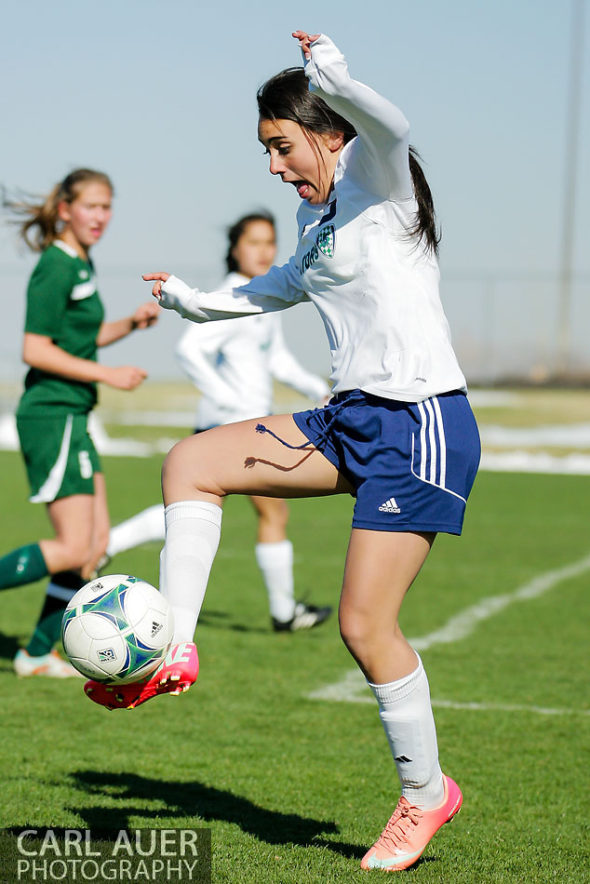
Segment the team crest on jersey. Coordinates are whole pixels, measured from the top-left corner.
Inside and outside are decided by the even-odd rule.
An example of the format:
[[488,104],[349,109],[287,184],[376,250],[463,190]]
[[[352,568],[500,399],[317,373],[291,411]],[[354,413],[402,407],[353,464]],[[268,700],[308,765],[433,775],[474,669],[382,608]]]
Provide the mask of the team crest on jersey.
[[320,229],[316,238],[316,243],[318,247],[325,256],[331,258],[334,256],[335,246],[335,230],[334,225],[330,224]]

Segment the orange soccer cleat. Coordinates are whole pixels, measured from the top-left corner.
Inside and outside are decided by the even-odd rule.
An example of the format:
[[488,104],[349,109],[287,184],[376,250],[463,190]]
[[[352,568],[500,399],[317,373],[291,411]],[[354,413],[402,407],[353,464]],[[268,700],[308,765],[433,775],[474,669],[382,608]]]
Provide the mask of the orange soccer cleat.
[[410,804],[406,797],[401,797],[395,810],[378,840],[365,855],[361,862],[361,868],[394,871],[406,869],[418,860],[436,831],[455,816],[462,804],[462,794],[456,783],[451,779],[443,775],[445,791],[442,803],[434,809],[425,810]]

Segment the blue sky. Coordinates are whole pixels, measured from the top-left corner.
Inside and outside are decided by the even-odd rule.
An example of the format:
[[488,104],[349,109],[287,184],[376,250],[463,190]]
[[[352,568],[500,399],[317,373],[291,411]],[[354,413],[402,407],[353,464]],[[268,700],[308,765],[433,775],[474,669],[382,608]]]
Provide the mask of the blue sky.
[[[104,0],[99,5],[77,0],[23,0],[3,12],[5,37],[0,62],[0,106],[4,127],[0,180],[5,186],[42,194],[76,165],[94,166],[110,173],[117,190],[112,226],[93,253],[110,317],[122,314],[148,295],[139,273],[152,269],[167,269],[202,287],[211,287],[223,272],[224,227],[244,211],[266,206],[277,214],[282,262],[294,246],[296,194],[268,174],[267,163],[256,137],[256,89],[270,74],[301,61],[290,31],[299,28],[328,33],[346,55],[352,75],[388,96],[403,109],[412,126],[412,141],[422,153],[443,231],[441,266],[443,275],[557,274],[560,264],[566,153],[566,115],[573,0],[499,0],[495,2],[374,0],[278,4],[237,0],[207,4],[185,0]],[[0,230],[0,263],[11,310],[0,339],[0,375],[18,377],[23,373],[18,358],[24,288],[32,259],[18,250],[13,229]],[[584,65],[574,260],[574,274],[590,274],[590,88],[590,10],[585,12],[586,57]],[[148,340],[115,346],[106,358],[113,361],[150,360],[153,377],[176,373],[170,350],[181,329],[179,318],[167,314]],[[321,335],[305,307],[287,327],[288,337],[298,345],[305,327],[313,328],[311,360],[318,369],[326,365]]]

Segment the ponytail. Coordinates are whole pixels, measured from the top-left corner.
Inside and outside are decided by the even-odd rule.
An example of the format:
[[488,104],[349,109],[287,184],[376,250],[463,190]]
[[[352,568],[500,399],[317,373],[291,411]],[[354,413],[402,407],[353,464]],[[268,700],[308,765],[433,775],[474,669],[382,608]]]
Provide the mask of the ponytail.
[[58,238],[60,231],[59,204],[63,202],[72,203],[79,195],[84,185],[93,182],[98,182],[106,185],[113,194],[113,184],[105,173],[83,168],[72,171],[60,183],[56,184],[49,194],[40,203],[25,195],[20,199],[12,200],[3,195],[3,207],[25,221],[14,219],[19,228],[19,235],[30,249],[37,252],[42,252]]
[[441,235],[436,222],[436,217],[432,195],[430,188],[418,159],[420,155],[411,144],[409,150],[409,161],[415,196],[418,206],[414,224],[408,231],[409,236],[416,239],[418,243],[423,240],[427,249],[438,255],[438,247],[441,239]]

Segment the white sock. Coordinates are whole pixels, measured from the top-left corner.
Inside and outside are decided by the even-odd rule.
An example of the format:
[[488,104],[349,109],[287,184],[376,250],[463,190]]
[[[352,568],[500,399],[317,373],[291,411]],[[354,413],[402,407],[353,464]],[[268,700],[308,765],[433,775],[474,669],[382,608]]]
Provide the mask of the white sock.
[[409,675],[390,683],[378,685],[369,684],[379,704],[379,713],[394,759],[402,788],[402,795],[412,804],[428,809],[438,806],[444,798],[444,784],[438,758],[436,732],[430,699],[428,680],[420,658],[418,668]]
[[201,501],[184,501],[169,505],[165,510],[166,524],[166,542],[161,557],[160,589],[172,607],[175,625],[173,643],[193,641],[195,628],[203,601],[212,564],[219,544],[222,515],[222,509],[218,505]]
[[146,542],[164,540],[165,535],[164,504],[157,504],[146,509],[113,527],[110,532],[107,550],[108,555],[112,557],[120,553]]
[[268,543],[258,543],[255,548],[256,559],[267,590],[271,617],[282,622],[290,621],[294,617],[295,609],[293,570],[293,548],[289,539],[280,542]]

